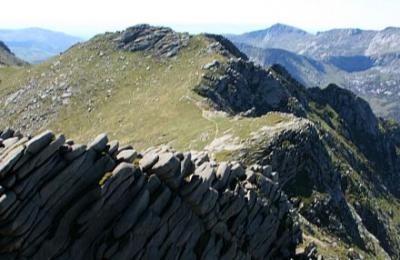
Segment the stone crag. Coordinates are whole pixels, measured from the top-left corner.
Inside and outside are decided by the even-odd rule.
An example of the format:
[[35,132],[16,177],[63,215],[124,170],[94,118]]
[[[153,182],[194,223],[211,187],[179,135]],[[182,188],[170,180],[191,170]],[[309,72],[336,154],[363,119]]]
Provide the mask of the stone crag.
[[117,49],[121,49],[127,51],[137,51],[152,50],[157,56],[166,57],[171,57],[176,55],[180,49],[188,45],[190,37],[189,34],[181,33],[174,32],[172,29],[164,27],[155,27],[145,24],[144,24],[131,27],[116,36],[115,40],[117,44]]
[[207,64],[204,68],[206,72],[202,80],[199,85],[195,87],[194,91],[200,95],[206,97],[212,101],[212,105],[218,110],[222,110],[232,115],[240,113],[246,116],[259,116],[271,111],[278,111],[289,112],[287,108],[290,96],[288,90],[269,72],[241,58],[231,58],[226,65],[215,62],[214,64]]
[[141,155],[130,146],[119,146],[117,141],[109,142],[105,134],[100,135],[89,145],[79,145],[61,135],[54,135],[50,130],[30,139],[9,129],[0,132],[0,259],[157,259],[161,258],[174,259],[272,259],[287,258],[294,255],[295,248],[302,236],[286,196],[280,190],[278,175],[272,172],[270,166],[253,166],[246,168],[237,162],[216,163],[209,159],[208,154],[199,152],[185,153],[177,152],[168,147],[151,148]]

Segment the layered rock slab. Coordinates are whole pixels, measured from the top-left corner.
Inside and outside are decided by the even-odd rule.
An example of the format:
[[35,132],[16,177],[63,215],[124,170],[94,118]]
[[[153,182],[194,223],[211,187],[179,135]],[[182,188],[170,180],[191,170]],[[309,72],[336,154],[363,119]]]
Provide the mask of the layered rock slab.
[[291,207],[286,197],[281,191],[277,177],[273,180],[263,175],[262,167],[245,167],[237,162],[216,163],[203,153],[180,153],[167,146],[147,150],[143,155],[130,147],[120,147],[117,141],[110,142],[105,134],[100,135],[87,146],[74,144],[72,140],[66,141],[64,136],[47,131],[33,138],[23,137],[7,130],[0,143],[0,259],[157,259],[161,258],[184,259],[234,259],[266,259],[287,258],[295,254],[295,248],[301,237],[300,229],[293,219]]

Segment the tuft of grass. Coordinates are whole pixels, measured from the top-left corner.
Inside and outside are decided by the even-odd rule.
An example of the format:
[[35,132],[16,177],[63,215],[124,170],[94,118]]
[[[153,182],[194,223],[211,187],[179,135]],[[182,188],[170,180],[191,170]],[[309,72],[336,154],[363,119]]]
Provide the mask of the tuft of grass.
[[228,161],[229,161],[235,158],[237,155],[236,151],[233,151],[223,150],[214,154],[215,160],[219,162]]
[[101,179],[100,178],[99,184],[102,188],[107,181],[109,179],[112,177],[112,173],[110,172],[106,172],[108,173],[105,173]]

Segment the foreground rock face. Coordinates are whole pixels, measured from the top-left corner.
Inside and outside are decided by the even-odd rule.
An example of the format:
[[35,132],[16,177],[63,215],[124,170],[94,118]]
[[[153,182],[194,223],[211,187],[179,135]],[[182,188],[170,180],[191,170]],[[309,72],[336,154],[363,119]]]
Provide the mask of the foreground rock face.
[[272,172],[270,166],[253,166],[246,169],[237,162],[217,164],[209,159],[206,153],[179,153],[167,147],[150,149],[141,155],[129,146],[120,147],[116,141],[109,142],[106,135],[100,135],[89,145],[78,145],[61,135],[54,135],[50,130],[32,138],[25,137],[8,129],[0,132],[0,258],[51,259],[157,259],[161,258],[178,259],[194,259],[198,258],[217,259],[265,259],[288,258],[294,254],[295,247],[301,238],[301,233],[291,213],[291,207],[279,186],[277,174]]

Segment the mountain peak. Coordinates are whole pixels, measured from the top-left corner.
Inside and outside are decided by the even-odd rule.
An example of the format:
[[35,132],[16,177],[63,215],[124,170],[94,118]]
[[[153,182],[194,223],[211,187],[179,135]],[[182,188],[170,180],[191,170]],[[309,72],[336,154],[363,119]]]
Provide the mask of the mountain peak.
[[307,32],[298,28],[288,25],[280,23],[277,23],[266,29],[266,31],[278,33],[298,33],[307,34]]
[[[295,27],[288,25],[280,23],[277,23],[267,28],[242,34],[242,35],[237,36],[240,37],[265,38],[263,37],[267,36],[288,36],[292,35],[299,36],[305,36],[309,35],[309,33],[305,31]],[[237,41],[237,37],[234,36],[230,36],[229,38],[234,40],[235,42],[235,38]]]

